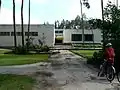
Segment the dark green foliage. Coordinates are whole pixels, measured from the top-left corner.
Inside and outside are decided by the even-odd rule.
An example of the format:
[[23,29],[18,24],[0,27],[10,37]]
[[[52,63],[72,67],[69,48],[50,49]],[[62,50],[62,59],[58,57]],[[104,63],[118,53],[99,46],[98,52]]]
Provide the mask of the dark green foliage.
[[20,44],[17,48],[16,46],[16,51],[14,48],[13,53],[18,54],[22,54],[20,55],[24,54],[22,55],[27,54],[28,54],[27,46],[22,47]]
[[103,55],[103,51],[98,51],[100,52],[94,52],[93,57],[92,58],[88,58],[87,63],[90,64],[94,65],[94,66],[99,68],[99,65],[103,63],[104,59]]

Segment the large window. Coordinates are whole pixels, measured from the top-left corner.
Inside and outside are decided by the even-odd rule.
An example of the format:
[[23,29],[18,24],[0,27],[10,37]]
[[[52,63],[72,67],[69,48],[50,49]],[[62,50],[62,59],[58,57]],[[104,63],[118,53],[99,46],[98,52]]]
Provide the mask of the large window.
[[[22,36],[22,32],[16,32],[16,36]],[[11,32],[11,36],[14,36],[14,32]]]
[[[38,36],[38,32],[29,32],[29,36]],[[28,32],[25,32],[25,36],[28,36]]]
[[55,31],[55,33],[58,33],[58,31]]
[[0,36],[10,36],[10,32],[0,32]]
[[55,33],[63,33],[63,31],[55,31]]
[[59,33],[63,33],[63,31],[59,31]]
[[72,41],[82,41],[82,34],[72,34]]
[[[29,35],[32,36],[38,36],[38,32],[29,32]],[[16,32],[17,37],[18,36],[22,36],[22,32]],[[11,36],[14,36],[14,32],[11,32]],[[28,32],[25,32],[25,36],[28,36]]]
[[93,36],[94,38],[93,34],[85,34],[84,37],[85,41],[93,41]]

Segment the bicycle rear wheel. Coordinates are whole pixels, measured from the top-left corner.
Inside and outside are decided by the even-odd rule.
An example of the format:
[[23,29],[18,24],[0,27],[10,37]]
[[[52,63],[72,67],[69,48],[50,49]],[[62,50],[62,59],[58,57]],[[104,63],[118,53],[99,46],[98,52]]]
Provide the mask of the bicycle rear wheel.
[[114,80],[115,76],[115,68],[112,66],[108,66],[110,67],[107,67],[106,77],[108,81],[112,82]]

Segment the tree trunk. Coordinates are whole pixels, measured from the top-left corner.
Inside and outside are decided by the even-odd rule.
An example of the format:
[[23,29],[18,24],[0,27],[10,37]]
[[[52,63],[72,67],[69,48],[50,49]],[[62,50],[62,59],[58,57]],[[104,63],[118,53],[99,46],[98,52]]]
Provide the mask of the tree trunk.
[[16,36],[16,27],[15,14],[15,0],[13,0],[13,20],[14,32],[14,46],[16,52],[17,43]]
[[116,5],[118,9],[118,2],[119,4],[118,0],[116,0]]
[[81,24],[82,28],[82,39],[84,45],[84,27],[83,22],[83,18],[82,5],[82,1],[80,0],[80,4],[81,12],[82,22],[82,26]]
[[30,0],[29,1],[29,12],[28,10],[29,15],[28,18],[29,16],[28,23],[28,41],[27,44],[28,42],[27,46],[28,50],[29,50],[29,45],[30,33],[29,35],[30,31]]
[[1,7],[2,1],[0,0],[0,9],[1,11]]
[[101,5],[102,15],[102,19],[103,23],[102,23],[103,35],[103,51],[105,48],[105,36],[104,25],[103,27],[104,23],[104,16],[103,11],[104,13],[103,4],[103,0],[101,0]]
[[21,25],[22,37],[22,47],[24,47],[24,31],[23,22],[24,24],[23,19],[23,10],[24,0],[22,0],[21,7]]

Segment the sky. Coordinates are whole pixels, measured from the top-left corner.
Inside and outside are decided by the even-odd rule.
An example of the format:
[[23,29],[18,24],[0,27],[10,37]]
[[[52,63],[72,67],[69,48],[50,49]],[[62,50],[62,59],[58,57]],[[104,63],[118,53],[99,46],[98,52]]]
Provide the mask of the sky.
[[[79,15],[81,16],[80,11],[81,13],[80,8],[80,0],[31,0],[31,24],[43,24],[45,22],[49,22],[50,24],[54,24],[55,20],[57,20],[61,21],[63,19],[67,20],[71,20],[75,18],[78,14]],[[13,9],[12,0],[2,0],[2,5],[0,13],[0,24],[12,24],[13,22]],[[90,9],[87,9],[84,5],[83,8],[83,13],[85,13],[88,19],[89,18],[101,18],[101,3],[100,1],[102,0],[88,0],[90,4]],[[19,24],[21,23],[21,11],[20,13],[21,5],[21,0],[15,0],[16,4],[16,23]],[[30,0],[24,0],[24,23],[27,24],[28,22],[28,1]],[[108,1],[109,0],[103,0],[104,2],[104,6],[106,6],[106,5]],[[115,0],[110,0],[114,2],[112,3],[115,3]],[[119,4],[120,6],[120,2],[119,0]]]

